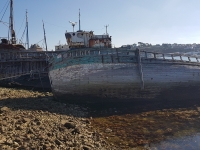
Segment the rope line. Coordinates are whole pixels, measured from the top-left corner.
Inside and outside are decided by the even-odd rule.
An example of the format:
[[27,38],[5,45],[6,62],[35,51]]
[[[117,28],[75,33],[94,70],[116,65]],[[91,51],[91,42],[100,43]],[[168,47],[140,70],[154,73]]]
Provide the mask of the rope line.
[[9,0],[5,3],[5,4],[0,13],[0,15],[6,6],[8,2],[9,4]]
[[2,21],[2,20],[4,16],[6,11],[7,11],[9,4],[8,2],[8,4],[5,11],[4,12],[4,13],[0,21]]

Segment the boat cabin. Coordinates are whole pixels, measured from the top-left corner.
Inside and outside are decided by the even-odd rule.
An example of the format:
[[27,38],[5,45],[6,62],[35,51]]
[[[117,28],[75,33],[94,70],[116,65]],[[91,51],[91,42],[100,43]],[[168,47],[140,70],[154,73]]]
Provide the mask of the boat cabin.
[[80,30],[76,32],[68,32],[66,31],[65,35],[67,43],[68,43],[70,49],[71,48],[85,48],[83,47],[90,48],[110,48],[112,47],[111,40],[111,36],[107,35],[109,34],[99,35],[94,35],[93,31],[84,31]]

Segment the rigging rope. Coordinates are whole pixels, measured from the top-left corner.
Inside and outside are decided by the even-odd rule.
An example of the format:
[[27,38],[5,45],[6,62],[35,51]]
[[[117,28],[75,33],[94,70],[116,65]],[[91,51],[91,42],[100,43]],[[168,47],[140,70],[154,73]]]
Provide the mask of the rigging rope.
[[9,0],[8,0],[2,9],[0,13],[0,15],[6,6],[8,2],[9,4]]
[[[25,14],[23,21],[19,30],[17,33],[17,37],[21,29],[23,24],[26,17],[26,16]],[[25,28],[26,28],[26,27],[25,26]]]
[[0,21],[2,21],[3,17],[4,17],[5,13],[6,12],[9,5],[9,3],[8,3],[5,11],[4,12],[4,13]]
[[24,31],[20,40],[22,43],[23,41],[22,42],[24,35],[24,34],[26,30],[26,26],[24,30]]

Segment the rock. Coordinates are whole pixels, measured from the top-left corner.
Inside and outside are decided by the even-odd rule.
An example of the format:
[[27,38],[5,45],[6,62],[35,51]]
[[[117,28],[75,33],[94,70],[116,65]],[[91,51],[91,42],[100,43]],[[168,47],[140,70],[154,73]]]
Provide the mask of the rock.
[[10,145],[14,143],[13,142],[11,139],[7,139],[9,140],[6,140],[6,144]]
[[23,130],[23,127],[20,125],[16,125],[16,130]]
[[48,148],[50,150],[51,148],[49,144],[44,144],[43,147],[43,149],[47,150]]
[[3,106],[5,107],[0,108],[0,113],[6,112],[10,111],[10,108]]
[[56,139],[55,142],[57,145],[62,145],[63,144],[60,140]]
[[6,138],[4,137],[0,139],[0,145],[5,143],[6,142]]
[[107,133],[113,132],[112,131],[112,130],[108,128],[104,131]]
[[74,122],[66,122],[64,125],[66,128],[71,129],[71,128],[75,128],[76,126]]
[[85,122],[88,124],[91,124],[91,122],[87,119]]
[[98,142],[95,143],[96,147],[101,147],[101,144]]
[[199,111],[200,113],[200,107],[197,107],[197,111]]
[[74,127],[76,128],[72,131],[75,133],[76,133],[80,134],[82,129],[81,127]]
[[14,142],[13,145],[15,148],[21,146],[16,142]]
[[35,123],[38,125],[41,125],[41,122],[39,121]]
[[30,122],[32,120],[28,118],[23,118],[22,121],[23,123]]
[[167,128],[165,131],[165,135],[172,134],[173,134],[172,129],[171,128]]
[[13,140],[18,143],[19,143],[23,140],[22,139],[18,137]]
[[83,146],[83,150],[91,150],[91,148],[89,146],[85,145]]
[[30,134],[33,134],[34,133],[33,129],[29,128],[28,132],[26,133]]
[[1,125],[0,130],[3,134],[6,130],[6,127],[2,126]]

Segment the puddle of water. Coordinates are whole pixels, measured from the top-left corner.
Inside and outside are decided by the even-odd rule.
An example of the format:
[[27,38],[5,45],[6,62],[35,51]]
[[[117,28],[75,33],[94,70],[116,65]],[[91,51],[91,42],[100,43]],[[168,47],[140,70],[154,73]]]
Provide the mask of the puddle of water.
[[181,137],[177,139],[171,139],[161,142],[157,144],[151,144],[150,147],[146,147],[147,149],[154,150],[199,150],[200,148],[200,135],[198,132],[196,135],[190,136]]

